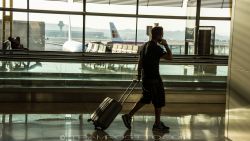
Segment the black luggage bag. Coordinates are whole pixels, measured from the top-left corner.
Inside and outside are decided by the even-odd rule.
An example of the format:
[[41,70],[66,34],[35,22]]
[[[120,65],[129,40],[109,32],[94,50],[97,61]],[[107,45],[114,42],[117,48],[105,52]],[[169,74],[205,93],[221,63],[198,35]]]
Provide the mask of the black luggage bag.
[[[95,127],[95,129],[104,130],[108,128],[112,122],[120,112],[122,110],[122,106],[134,89],[138,83],[138,81],[137,80],[133,80],[118,101],[109,97],[105,98],[103,101],[96,110],[95,110],[90,119],[88,119],[89,122],[92,121]],[[127,93],[128,91],[128,95]]]

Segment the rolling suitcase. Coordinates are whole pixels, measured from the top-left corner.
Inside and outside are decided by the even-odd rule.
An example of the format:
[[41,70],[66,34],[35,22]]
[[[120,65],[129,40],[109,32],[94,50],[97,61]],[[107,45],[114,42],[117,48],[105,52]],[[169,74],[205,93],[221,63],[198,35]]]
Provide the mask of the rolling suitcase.
[[[105,98],[103,101],[96,110],[95,110],[90,119],[88,119],[88,122],[92,121],[96,129],[104,130],[108,128],[109,126],[119,113],[122,109],[122,106],[134,89],[138,83],[138,81],[133,80],[130,84],[129,86],[122,95],[118,101],[109,97]],[[128,91],[128,95],[127,93]]]

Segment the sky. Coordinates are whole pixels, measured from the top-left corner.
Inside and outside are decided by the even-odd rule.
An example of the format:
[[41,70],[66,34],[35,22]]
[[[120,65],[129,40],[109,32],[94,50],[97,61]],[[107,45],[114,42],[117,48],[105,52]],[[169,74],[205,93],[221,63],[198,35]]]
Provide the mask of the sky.
[[[86,27],[92,28],[103,29],[109,29],[109,22],[114,22],[118,30],[130,29],[134,31],[136,23],[135,18],[113,17],[90,16],[86,16]],[[71,3],[55,1],[37,0],[30,0],[30,8],[33,9],[51,10],[74,11],[82,11],[83,7],[82,3]],[[185,30],[186,24],[185,20],[159,19],[150,18],[144,19],[138,19],[138,29],[142,29],[145,30],[147,25],[152,25],[155,23],[159,23],[159,25],[164,27],[165,30],[172,31],[181,31]],[[187,0],[185,0],[183,7],[179,7],[149,6],[151,7],[144,6],[140,6],[139,10],[139,14],[143,14],[179,16],[186,16],[187,11],[186,4]],[[118,13],[125,14],[135,14],[136,6],[128,5],[117,5],[99,4],[87,3],[86,7],[88,12]],[[65,24],[69,23],[69,15],[51,14],[46,14],[30,13],[30,21],[45,21],[46,23],[50,23],[57,24],[62,20]],[[201,21],[201,25],[211,25],[216,26],[216,30],[217,34],[224,35],[230,35],[230,22],[226,21]],[[229,9],[213,8],[202,8],[201,13],[202,16],[218,16],[216,17],[230,16],[230,12]],[[74,16],[70,16],[72,26],[78,27],[82,27],[82,16],[72,15]],[[14,8],[26,8],[27,0],[14,0]],[[27,20],[27,14],[15,12],[14,17],[15,20]]]

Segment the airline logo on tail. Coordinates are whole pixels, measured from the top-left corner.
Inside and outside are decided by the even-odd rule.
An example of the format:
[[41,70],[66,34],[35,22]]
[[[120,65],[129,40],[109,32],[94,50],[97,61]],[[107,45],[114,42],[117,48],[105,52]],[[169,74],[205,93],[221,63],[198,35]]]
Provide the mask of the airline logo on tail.
[[110,28],[111,32],[112,42],[123,42],[115,26],[113,22],[110,22]]

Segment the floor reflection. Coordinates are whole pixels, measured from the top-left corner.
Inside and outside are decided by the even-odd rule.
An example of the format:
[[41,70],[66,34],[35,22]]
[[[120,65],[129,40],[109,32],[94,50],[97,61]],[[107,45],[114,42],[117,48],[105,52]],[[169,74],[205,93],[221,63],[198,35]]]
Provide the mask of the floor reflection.
[[[125,128],[119,115],[107,130],[103,131],[98,130],[94,130],[93,125],[87,121],[90,115],[86,113],[80,121],[77,116],[73,116],[71,119],[66,119],[62,116],[54,115],[57,117],[53,119],[53,115],[42,116],[43,120],[36,117],[30,117],[28,123],[26,124],[21,120],[15,120],[11,123],[0,124],[1,130],[1,141],[20,141],[18,140],[27,141],[57,141],[61,140],[70,141],[129,141],[145,140],[150,141],[181,140],[188,140],[195,141],[199,140],[216,141],[224,141],[224,131],[225,127],[224,120],[224,115],[193,115],[171,116],[163,116],[162,119],[163,122],[170,127],[170,132],[153,132],[152,129],[154,118],[153,116],[144,116],[138,115],[133,118],[132,129],[128,130]],[[32,116],[39,116],[37,115],[29,115]]]
[[42,67],[42,63],[40,62],[23,61],[1,61],[0,70],[0,71],[7,72],[5,71],[10,72],[15,72],[17,71],[20,72],[18,71],[23,72],[27,72],[37,68],[38,67]]

